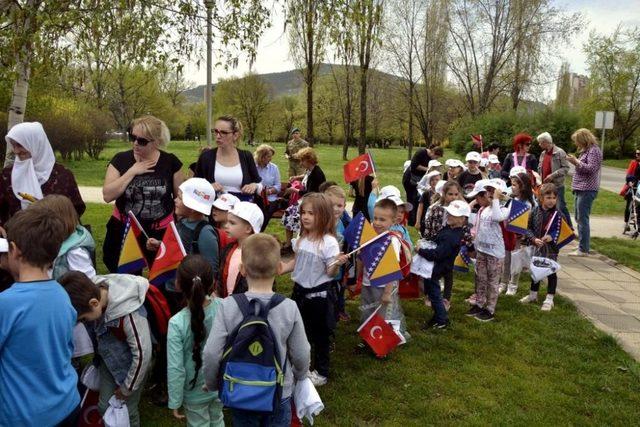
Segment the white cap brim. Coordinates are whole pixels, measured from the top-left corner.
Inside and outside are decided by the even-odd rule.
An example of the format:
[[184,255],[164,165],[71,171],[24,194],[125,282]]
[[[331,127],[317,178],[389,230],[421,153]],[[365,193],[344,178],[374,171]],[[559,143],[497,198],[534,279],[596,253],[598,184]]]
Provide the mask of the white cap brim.
[[0,238],[0,253],[8,253],[9,249],[9,247],[8,240],[4,238]]

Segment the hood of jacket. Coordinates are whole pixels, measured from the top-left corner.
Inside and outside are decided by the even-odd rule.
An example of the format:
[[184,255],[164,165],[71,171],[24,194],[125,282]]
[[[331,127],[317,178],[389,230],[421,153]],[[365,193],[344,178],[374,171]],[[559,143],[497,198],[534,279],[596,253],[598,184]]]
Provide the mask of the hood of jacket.
[[81,225],[77,225],[75,231],[63,242],[59,251],[58,256],[62,256],[72,249],[79,247],[87,248],[91,252],[95,250],[95,242],[90,232],[86,228]]
[[94,276],[93,282],[97,284],[108,288],[108,304],[104,316],[104,322],[107,323],[113,320],[127,315],[139,309],[144,303],[149,283],[147,279],[143,277],[126,274],[108,274]]

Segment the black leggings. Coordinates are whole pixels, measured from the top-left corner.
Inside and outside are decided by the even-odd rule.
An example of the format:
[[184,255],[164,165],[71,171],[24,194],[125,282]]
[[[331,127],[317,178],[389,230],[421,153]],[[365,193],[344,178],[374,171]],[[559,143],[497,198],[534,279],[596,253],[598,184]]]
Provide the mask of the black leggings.
[[443,299],[446,299],[447,301],[451,301],[453,282],[453,271],[449,271],[443,275],[444,283]]
[[629,222],[631,211],[632,196],[628,193],[625,197],[626,201],[626,204],[624,214],[624,221],[625,223]]
[[[557,276],[555,272],[547,277],[548,282],[547,293],[548,294],[555,295],[556,291],[557,283]],[[534,282],[532,281],[530,289],[532,289],[530,290],[536,292],[538,291],[540,286],[540,282]]]

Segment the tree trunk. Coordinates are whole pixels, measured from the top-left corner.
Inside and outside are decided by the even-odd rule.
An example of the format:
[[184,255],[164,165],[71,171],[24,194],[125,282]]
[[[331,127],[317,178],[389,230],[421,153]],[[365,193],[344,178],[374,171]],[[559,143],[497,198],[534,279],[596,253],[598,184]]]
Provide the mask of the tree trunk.
[[[413,125],[414,121],[413,96],[414,88],[414,84],[412,80],[410,80],[409,84],[408,101],[409,99],[408,105],[409,109],[408,126],[408,157],[409,161],[412,157],[412,153],[414,141]],[[412,76],[409,77],[412,79]]]
[[311,75],[313,71],[312,68],[313,67],[312,63],[310,68],[308,63],[308,67],[307,71],[308,75],[307,92],[307,126],[306,139],[312,147],[314,144],[314,139],[313,116],[313,79]]
[[309,1],[307,5],[306,17],[307,49],[307,67],[306,74],[307,96],[307,133],[306,138],[310,145],[314,146],[313,106],[313,86],[315,77],[314,72],[315,53],[314,34],[314,18],[315,10],[313,2]]
[[365,153],[366,149],[366,141],[367,119],[366,115],[367,101],[367,67],[361,67],[360,72],[360,85],[361,89],[360,94],[360,134],[358,146],[358,151],[360,155]]

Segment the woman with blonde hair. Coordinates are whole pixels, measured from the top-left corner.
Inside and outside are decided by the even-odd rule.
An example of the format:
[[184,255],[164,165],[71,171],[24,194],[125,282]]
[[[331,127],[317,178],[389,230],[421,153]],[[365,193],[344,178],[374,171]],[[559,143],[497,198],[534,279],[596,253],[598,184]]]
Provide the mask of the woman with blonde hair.
[[263,191],[262,189],[264,207],[263,205],[264,220],[261,231],[265,230],[271,217],[280,207],[277,201],[281,188],[280,173],[278,166],[271,161],[275,153],[274,148],[266,144],[261,144],[255,149],[254,157],[259,175],[262,179]]
[[[129,211],[133,213],[149,236],[161,240],[166,228],[173,219],[174,199],[178,193],[178,189],[184,178],[181,161],[174,155],[161,150],[169,143],[170,134],[166,124],[161,120],[153,116],[144,116],[134,120],[129,129],[129,138],[133,149],[115,154],[108,167],[103,188],[103,199],[108,203],[115,201],[115,208],[107,226],[107,230],[103,247],[103,261],[111,272],[116,272],[127,215]],[[155,255],[153,251],[144,251],[150,264]]]
[[578,159],[572,155],[567,155],[567,161],[575,166],[575,172],[572,183],[572,190],[575,197],[575,218],[578,226],[579,242],[579,248],[574,252],[569,254],[573,256],[588,256],[590,248],[590,228],[589,219],[591,208],[596,197],[600,184],[600,174],[603,156],[602,152],[599,147],[596,137],[587,129],[581,128],[574,132],[571,138],[578,150]]

